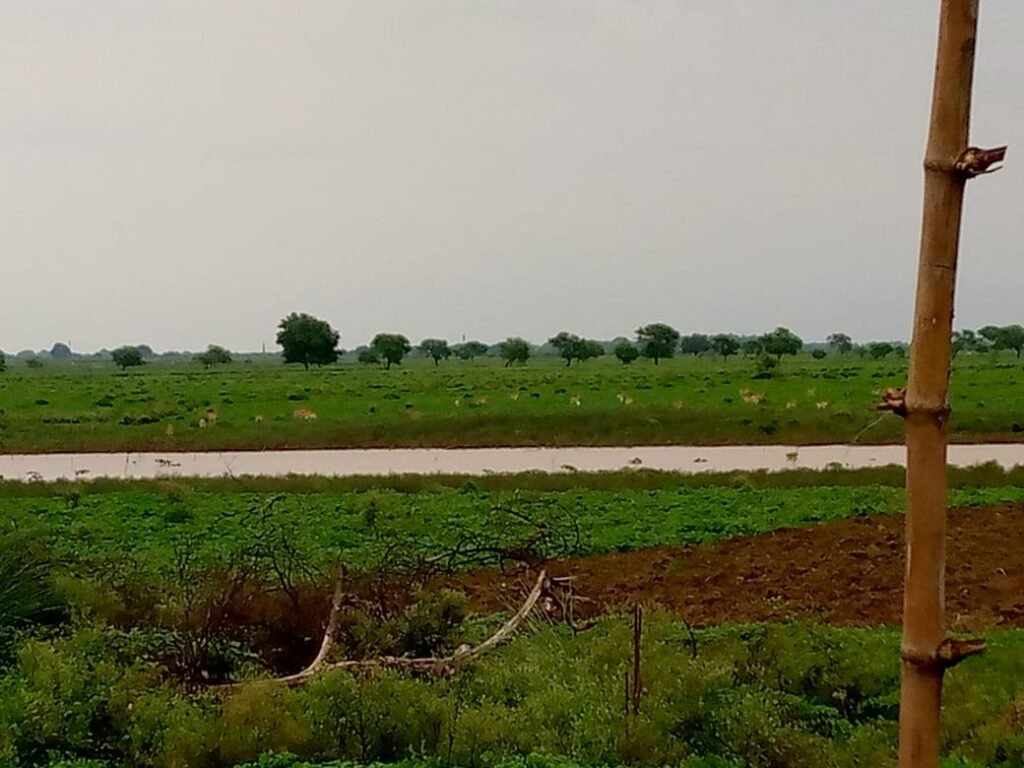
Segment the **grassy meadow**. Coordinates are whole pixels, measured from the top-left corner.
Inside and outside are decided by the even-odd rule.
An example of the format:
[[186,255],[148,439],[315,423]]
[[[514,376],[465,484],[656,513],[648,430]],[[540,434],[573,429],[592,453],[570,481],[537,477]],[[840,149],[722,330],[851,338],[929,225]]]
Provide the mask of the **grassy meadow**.
[[[842,768],[895,766],[899,678],[898,629],[885,626],[855,629],[800,623],[721,626],[691,631],[675,617],[650,607],[642,639],[643,688],[635,707],[622,696],[633,645],[628,616],[612,612],[582,635],[537,618],[521,636],[457,675],[437,677],[394,672],[326,672],[300,688],[255,685],[225,692],[207,689],[205,682],[273,674],[253,648],[290,642],[309,654],[317,639],[287,623],[302,613],[273,584],[314,574],[321,580],[339,560],[371,574],[450,548],[464,535],[485,543],[533,535],[524,518],[553,531],[572,531],[548,556],[577,555],[716,541],[788,527],[896,512],[904,501],[899,469],[689,477],[649,472],[557,477],[327,479],[323,478],[251,478],[186,482],[0,483],[0,569],[14,557],[18,569],[5,572],[5,612],[0,610],[0,766],[57,768],[278,768],[396,762],[407,768],[555,768],[674,765],[690,768]],[[958,667],[947,681],[943,768],[1008,768],[1024,761],[1024,745],[1017,719],[1023,695],[1024,630],[991,631],[989,652]],[[504,617],[469,615],[457,596],[416,597],[391,616],[374,600],[370,615],[353,602],[338,633],[339,654],[446,652],[487,637]],[[952,504],[979,506],[1024,499],[1020,476],[990,467],[955,472]],[[209,623],[228,594],[250,609],[249,624]],[[266,599],[284,602],[286,614],[267,614]],[[202,663],[202,677],[187,677],[185,662]],[[31,610],[35,624],[11,620]],[[230,586],[242,568],[247,587]]]
[[[902,439],[900,420],[880,417],[873,409],[882,389],[905,384],[905,361],[894,358],[877,361],[833,355],[819,361],[803,355],[784,359],[771,378],[757,378],[753,359],[676,358],[655,365],[644,359],[626,367],[607,357],[566,368],[558,359],[536,358],[523,367],[503,368],[498,360],[447,361],[436,367],[429,360],[413,359],[391,370],[348,363],[307,371],[275,362],[237,363],[206,371],[194,363],[157,363],[120,373],[109,364],[49,362],[38,370],[13,365],[0,376],[0,452],[17,452],[365,447],[799,443],[841,442],[884,443]],[[958,358],[953,378],[951,438],[956,441],[1016,441],[1024,431],[1024,400],[1017,393],[1018,376],[1024,378],[1024,368],[1011,356],[976,355]]]

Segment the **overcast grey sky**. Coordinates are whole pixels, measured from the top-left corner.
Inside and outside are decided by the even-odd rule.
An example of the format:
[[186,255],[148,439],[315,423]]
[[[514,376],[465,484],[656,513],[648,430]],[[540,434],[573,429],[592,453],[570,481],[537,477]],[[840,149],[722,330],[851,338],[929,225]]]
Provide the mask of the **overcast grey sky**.
[[[321,315],[342,331],[342,346],[354,347],[382,329],[422,336],[495,340],[514,334],[540,341],[562,329],[602,338],[628,333],[640,323],[666,320],[683,330],[758,332],[782,324],[813,340],[840,329],[858,338],[904,338],[909,330],[920,213],[921,177],[939,0],[442,0],[114,1],[0,0],[0,349],[43,348],[61,339],[84,351],[126,343],[192,350],[213,342],[248,351],[272,343],[277,320],[292,309]],[[967,207],[958,324],[1023,322],[1024,218],[1024,2],[984,0],[975,94],[974,143],[1011,145],[1007,170],[972,184]]]

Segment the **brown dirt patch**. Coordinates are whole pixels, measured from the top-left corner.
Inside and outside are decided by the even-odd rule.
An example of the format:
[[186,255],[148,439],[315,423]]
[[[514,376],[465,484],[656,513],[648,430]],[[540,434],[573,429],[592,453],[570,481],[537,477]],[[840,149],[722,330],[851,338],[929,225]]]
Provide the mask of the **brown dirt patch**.
[[[577,591],[592,601],[581,606],[581,613],[594,614],[634,603],[656,603],[698,627],[730,622],[775,622],[794,618],[854,627],[900,623],[904,558],[903,516],[887,516],[856,519],[779,531],[690,547],[666,548],[602,555],[554,563],[549,568],[556,575],[575,575]],[[947,614],[952,628],[970,630],[993,626],[1024,627],[1024,550],[1021,533],[1024,522],[1024,504],[1015,504],[983,509],[950,510],[947,545]],[[477,610],[503,610],[514,598],[508,575],[492,571],[479,571],[456,578],[456,586],[465,590]]]

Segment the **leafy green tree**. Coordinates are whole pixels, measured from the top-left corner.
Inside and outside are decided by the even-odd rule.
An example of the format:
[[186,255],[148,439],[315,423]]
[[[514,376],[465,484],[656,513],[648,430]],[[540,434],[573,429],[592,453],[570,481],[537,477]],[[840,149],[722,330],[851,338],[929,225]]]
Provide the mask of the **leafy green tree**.
[[853,350],[853,343],[851,337],[844,333],[837,332],[831,334],[827,337],[826,342],[830,349],[840,354],[847,354]]
[[400,365],[406,354],[410,352],[412,348],[408,338],[401,334],[379,333],[371,341],[370,346],[378,355],[387,370],[393,365]]
[[991,342],[994,349],[999,350],[1009,349],[1014,351],[1019,359],[1024,349],[1024,327],[1015,324],[1001,327],[991,326],[986,326],[978,330],[979,334]]
[[740,342],[736,337],[730,334],[717,334],[710,339],[711,349],[725,360],[730,356],[736,355],[740,349]]
[[679,343],[680,335],[678,331],[667,324],[656,323],[640,327],[636,332],[638,344],[642,355],[654,361],[655,365],[659,364],[660,359],[672,357]]
[[812,351],[811,356],[816,360],[820,360],[824,359],[827,355],[826,350],[818,348]]
[[587,339],[583,339],[577,349],[577,360],[580,362],[590,359],[602,357],[605,353],[605,348],[599,341]]
[[440,339],[429,338],[420,342],[419,349],[431,357],[437,366],[442,359],[446,360],[451,356],[452,352],[447,341]]
[[339,354],[337,347],[340,335],[325,321],[308,314],[293,312],[280,321],[276,341],[283,349],[283,356],[286,363],[302,363],[307,371],[311,365],[328,365],[337,361]]
[[380,364],[381,360],[377,352],[373,349],[369,347],[365,347],[359,350],[357,358],[359,363],[370,365],[375,364]]
[[529,358],[531,353],[529,342],[524,339],[517,337],[511,337],[500,344],[500,355],[505,361],[505,367],[509,367],[516,362],[525,364]]
[[582,361],[604,355],[604,349],[600,342],[584,339],[576,335],[564,331],[548,340],[566,362],[566,366],[570,366],[573,360]]
[[0,372],[6,371],[6,357],[4,353],[0,350]]
[[208,368],[222,364],[230,364],[232,361],[232,356],[229,350],[218,345],[210,344],[206,351],[195,356],[196,361],[203,365],[204,368]]
[[60,342],[56,342],[52,347],[50,351],[51,358],[55,360],[68,360],[72,358],[73,354],[70,348],[67,344]]
[[478,357],[486,356],[488,352],[488,346],[478,341],[470,341],[456,345],[453,349],[456,356],[463,360],[472,360]]
[[137,346],[123,346],[111,351],[112,361],[124,371],[129,367],[134,367],[143,365],[143,356]]
[[744,340],[741,344],[741,351],[744,356],[758,356],[763,350],[763,342],[758,338],[751,338]]
[[964,329],[953,332],[951,342],[951,356],[956,357],[959,353],[964,352],[970,353],[987,351],[990,345],[988,341],[973,330]]
[[789,330],[783,327],[778,327],[773,331],[761,337],[763,350],[770,355],[775,355],[779,360],[784,355],[796,355],[803,348],[803,341]]
[[614,347],[613,354],[622,364],[627,365],[635,361],[640,355],[639,349],[633,344],[626,340],[622,340]]
[[682,354],[691,354],[695,356],[702,354],[712,349],[712,344],[710,338],[705,334],[696,333],[684,336],[680,340],[680,350]]
[[892,353],[894,348],[892,344],[887,342],[873,342],[868,345],[868,353],[871,358],[876,359],[882,359]]
[[557,350],[559,354],[565,361],[568,368],[571,364],[576,355],[576,351],[577,345],[583,340],[578,336],[564,331],[549,339],[549,344]]

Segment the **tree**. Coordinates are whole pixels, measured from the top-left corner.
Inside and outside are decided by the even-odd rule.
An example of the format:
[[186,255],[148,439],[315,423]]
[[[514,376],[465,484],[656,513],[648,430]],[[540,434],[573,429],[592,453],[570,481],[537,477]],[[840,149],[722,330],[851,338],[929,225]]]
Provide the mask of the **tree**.
[[741,351],[746,357],[760,355],[763,350],[763,346],[762,341],[758,338],[750,338],[745,340],[741,344]]
[[717,355],[721,355],[725,361],[730,356],[737,354],[740,349],[740,342],[736,337],[730,334],[717,334],[710,339],[711,348]]
[[526,363],[530,356],[531,352],[529,343],[524,339],[516,337],[511,337],[500,344],[500,355],[505,361],[505,367],[509,367],[515,362]]
[[826,342],[829,348],[841,354],[847,354],[853,350],[853,343],[851,337],[844,333],[831,333],[827,338]]
[[456,345],[453,349],[456,356],[463,360],[472,360],[477,357],[481,357],[486,355],[488,351],[488,346],[478,341],[470,341]]
[[205,368],[209,368],[215,365],[222,364],[230,364],[232,361],[231,353],[225,348],[217,345],[209,345],[206,351],[195,356],[195,360],[202,364]]
[[636,360],[640,355],[639,349],[633,344],[627,340],[623,340],[616,345],[613,351],[614,355],[622,364],[627,365]]
[[680,341],[680,350],[682,354],[686,354],[699,355],[712,349],[712,342],[706,334],[695,333],[682,337]]
[[969,352],[969,353],[986,351],[989,347],[989,342],[973,330],[966,329],[952,332],[951,347],[951,351],[952,357],[956,357],[960,352]]
[[640,327],[636,332],[638,344],[642,355],[654,361],[655,365],[659,364],[660,359],[672,357],[679,342],[680,335],[678,331],[667,324],[656,323]]
[[601,357],[605,354],[605,348],[599,341],[587,339],[583,339],[577,349],[577,358],[578,362],[582,362],[586,360]]
[[430,356],[437,366],[442,359],[446,360],[451,356],[452,352],[447,341],[439,339],[429,338],[420,342],[419,349]]
[[135,346],[143,359],[147,359],[153,357],[155,354],[154,350],[149,345],[145,344],[140,344]]
[[570,366],[573,360],[581,361],[602,356],[604,352],[604,348],[599,342],[582,338],[576,335],[564,331],[548,340],[566,362],[566,366]]
[[1014,350],[1019,359],[1024,349],[1024,327],[1015,324],[1001,327],[991,326],[986,326],[979,330],[979,334],[991,342],[994,349],[999,350],[1007,349]]
[[51,358],[55,360],[67,360],[72,358],[73,354],[70,348],[66,343],[58,342],[51,347],[50,354]]
[[380,357],[376,351],[369,347],[365,347],[359,350],[357,358],[358,362],[367,365],[380,363]]
[[564,331],[549,339],[549,344],[557,350],[559,354],[565,361],[567,368],[571,363],[575,356],[576,345],[581,341],[580,337]]
[[6,357],[4,353],[0,350],[0,372],[6,371]]
[[784,355],[796,355],[803,348],[803,341],[785,327],[778,327],[773,331],[760,337],[764,352],[774,355],[779,359]]
[[143,365],[143,357],[137,346],[122,346],[112,351],[111,355],[113,362],[123,370],[132,367]]
[[411,345],[408,339],[402,334],[384,333],[379,333],[372,340],[370,346],[384,363],[386,369],[390,369],[391,365],[400,365],[405,355],[411,351]]
[[302,363],[307,371],[311,365],[327,365],[337,361],[339,354],[337,349],[339,334],[325,321],[308,314],[293,312],[280,321],[276,341],[283,349],[284,363]]
[[893,352],[894,348],[892,344],[887,342],[871,342],[867,347],[869,356],[875,359],[882,359],[884,358]]

